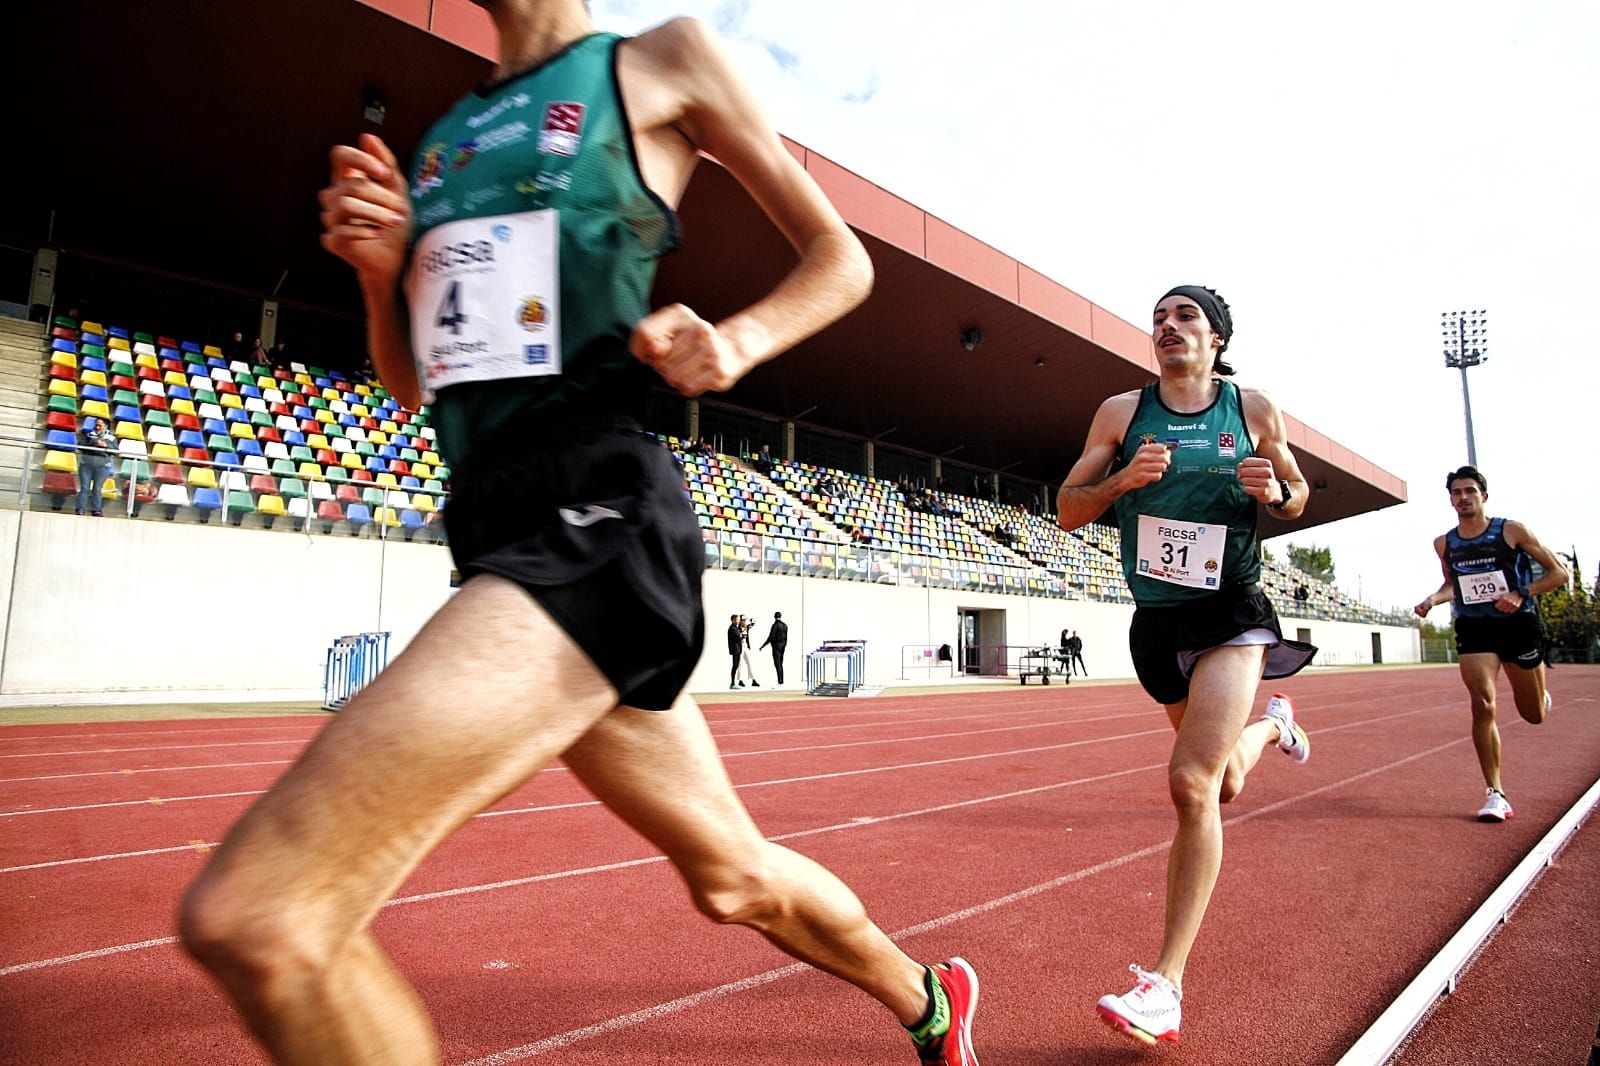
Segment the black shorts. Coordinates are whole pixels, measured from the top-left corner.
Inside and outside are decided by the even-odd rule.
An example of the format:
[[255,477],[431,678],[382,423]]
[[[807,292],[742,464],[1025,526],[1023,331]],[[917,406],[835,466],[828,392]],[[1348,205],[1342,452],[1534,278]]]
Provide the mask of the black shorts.
[[667,710],[679,695],[700,658],[704,637],[701,586],[704,558],[698,520],[688,502],[681,469],[667,449],[628,418],[608,417],[499,435],[504,439],[479,444],[470,469],[456,472],[445,514],[446,531],[456,566],[464,576],[493,572],[518,583],[545,609],[617,689],[622,703],[645,710]]
[[1224,644],[1253,629],[1267,629],[1277,636],[1278,642],[1267,647],[1265,679],[1291,676],[1310,662],[1318,649],[1304,642],[1283,639],[1275,608],[1257,584],[1227,587],[1212,595],[1173,606],[1137,607],[1129,629],[1131,655],[1140,683],[1152,698],[1165,705],[1178,703],[1188,698],[1193,661],[1201,653]]
[[1544,662],[1545,635],[1539,614],[1531,610],[1515,612],[1500,618],[1457,617],[1454,622],[1457,655],[1485,653],[1496,654],[1502,662],[1532,670]]

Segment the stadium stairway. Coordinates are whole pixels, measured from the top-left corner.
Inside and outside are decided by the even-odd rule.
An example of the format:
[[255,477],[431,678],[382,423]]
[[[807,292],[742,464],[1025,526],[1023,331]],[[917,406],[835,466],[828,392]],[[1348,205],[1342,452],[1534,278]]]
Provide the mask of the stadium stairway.
[[[45,356],[45,328],[40,324],[12,317],[0,316],[0,436],[36,440],[43,417],[44,390],[41,385]],[[0,441],[0,493],[16,494],[23,480],[24,446],[8,441]]]
[[830,538],[842,543],[848,543],[850,538],[821,512],[809,506],[797,496],[789,492],[783,484],[764,475],[744,458],[733,456],[724,459],[740,469],[756,484],[776,499],[787,504],[817,528],[828,534]]

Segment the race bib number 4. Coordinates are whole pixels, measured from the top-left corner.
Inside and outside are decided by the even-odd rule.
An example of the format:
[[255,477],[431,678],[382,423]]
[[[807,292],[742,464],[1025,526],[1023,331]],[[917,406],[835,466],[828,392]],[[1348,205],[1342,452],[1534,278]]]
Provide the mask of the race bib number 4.
[[1226,524],[1200,524],[1140,515],[1138,521],[1137,558],[1136,571],[1140,576],[1193,588],[1214,589],[1220,587],[1227,530]]
[[1509,592],[1509,587],[1503,571],[1496,570],[1482,573],[1457,575],[1457,579],[1461,593],[1463,603],[1470,605],[1492,603]]
[[430,399],[437,388],[465,382],[556,375],[561,373],[558,242],[559,220],[553,209],[454,221],[429,230],[417,244],[408,289],[412,341],[420,380]]

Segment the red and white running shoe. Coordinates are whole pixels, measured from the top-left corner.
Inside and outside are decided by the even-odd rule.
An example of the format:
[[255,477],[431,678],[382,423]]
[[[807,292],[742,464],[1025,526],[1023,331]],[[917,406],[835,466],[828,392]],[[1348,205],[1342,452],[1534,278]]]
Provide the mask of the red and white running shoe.
[[973,967],[961,957],[953,957],[947,962],[936,964],[928,968],[940,987],[944,997],[934,994],[932,1027],[936,1026],[939,1013],[943,1011],[949,1021],[945,1033],[917,1046],[920,1062],[929,1066],[980,1066],[972,1043],[971,1028],[979,997],[979,980]]
[[1137,1040],[1152,1045],[1161,1040],[1180,1042],[1181,996],[1171,982],[1159,974],[1143,970],[1135,964],[1128,967],[1136,976],[1137,982],[1129,992],[1121,996],[1109,995],[1102,997],[1097,1004],[1097,1012],[1104,1023]]

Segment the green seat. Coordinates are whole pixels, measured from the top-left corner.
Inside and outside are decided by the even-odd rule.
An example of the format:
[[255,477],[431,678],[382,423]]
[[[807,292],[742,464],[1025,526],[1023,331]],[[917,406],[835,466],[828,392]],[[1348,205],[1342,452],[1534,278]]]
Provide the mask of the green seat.
[[279,494],[286,498],[300,498],[308,495],[305,483],[298,478],[284,478],[279,485]]
[[277,477],[292,477],[298,475],[298,469],[292,460],[284,458],[273,459],[270,466],[271,473]]
[[202,404],[211,404],[215,405],[219,402],[215,393],[207,390],[201,390],[194,393],[192,399],[192,403],[197,407]]
[[132,378],[136,376],[136,369],[132,363],[121,361],[113,361],[110,365],[110,374],[114,376],[123,376]]
[[439,479],[433,478],[424,480],[423,487],[427,492],[437,495],[442,495],[444,491],[442,483]]
[[124,405],[137,406],[139,402],[138,394],[130,390],[122,389],[116,389],[112,395],[112,401],[113,405]]
[[268,413],[264,411],[258,411],[252,413],[250,421],[251,425],[257,427],[272,428],[275,424],[274,418]]
[[250,513],[256,510],[255,499],[249,491],[235,490],[227,493],[226,507],[229,512],[235,512]]
[[308,404],[312,409],[321,409],[325,410],[329,408],[328,402],[319,395],[310,397]]
[[103,346],[95,344],[85,344],[81,348],[79,353],[81,357],[87,358],[91,357],[98,358],[104,358],[105,350]]
[[271,387],[276,387],[278,382],[273,376],[272,369],[268,366],[260,364],[255,364],[250,367],[250,373],[258,378],[258,384],[262,387],[270,387],[263,384],[260,379],[265,379],[273,384]]
[[377,449],[370,443],[366,441],[360,441],[355,444],[354,449],[357,454],[365,458],[369,458],[377,455]]
[[135,332],[132,337],[136,343],[145,343],[155,345],[155,338],[151,334],[143,332]]
[[400,454],[400,458],[409,463],[415,463],[420,461],[419,454],[416,449],[407,447],[401,450]]
[[327,371],[323,368],[315,366],[308,366],[307,371],[312,378],[323,377],[328,377]]
[[53,395],[48,399],[47,412],[59,412],[77,416],[77,403],[72,397]]
[[234,451],[232,440],[227,434],[213,434],[207,438],[206,447],[213,452],[230,452]]
[[172,424],[171,419],[168,412],[159,410],[152,409],[145,412],[144,421],[147,426],[159,426],[171,428]]
[[310,447],[303,445],[299,445],[290,448],[290,457],[294,460],[296,464],[304,462],[311,462],[315,461],[315,457],[314,453]]
[[348,471],[342,466],[334,465],[330,465],[325,468],[325,475],[327,480],[331,483],[343,483],[349,481]]
[[70,317],[62,316],[56,316],[53,322],[54,326],[71,329],[78,329],[78,322]]
[[363,490],[362,495],[363,502],[376,513],[377,509],[385,506],[385,490],[374,485]]

